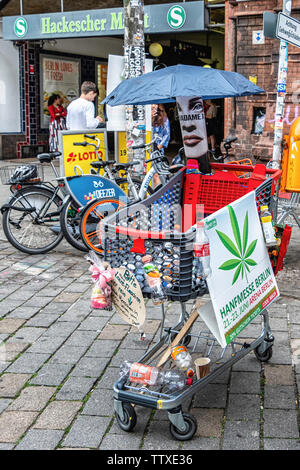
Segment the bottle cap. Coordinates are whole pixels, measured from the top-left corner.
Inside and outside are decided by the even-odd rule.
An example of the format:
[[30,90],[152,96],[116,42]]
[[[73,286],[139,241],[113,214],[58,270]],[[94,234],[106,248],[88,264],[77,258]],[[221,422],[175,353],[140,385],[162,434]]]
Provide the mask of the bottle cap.
[[188,378],[192,378],[194,375],[194,370],[192,369],[188,369],[187,372],[187,376]]
[[181,345],[182,346],[175,346],[172,350],[172,359],[175,360],[176,356],[181,352],[186,352],[187,350],[185,346]]

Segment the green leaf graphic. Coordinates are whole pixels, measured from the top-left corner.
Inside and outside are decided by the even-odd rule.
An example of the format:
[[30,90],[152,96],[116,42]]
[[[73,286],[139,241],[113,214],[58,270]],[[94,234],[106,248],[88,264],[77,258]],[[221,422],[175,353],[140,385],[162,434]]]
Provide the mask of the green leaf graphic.
[[247,210],[246,216],[244,221],[243,234],[243,249],[242,253],[244,256],[248,241],[248,212]]
[[230,218],[234,236],[241,256],[242,254],[242,246],[240,232],[238,223],[236,215],[232,207],[230,206],[228,206]]
[[258,264],[253,260],[249,258],[244,261],[250,266],[254,266]]
[[216,232],[218,235],[221,241],[227,250],[229,251],[235,256],[239,258],[240,258],[240,254],[238,250],[235,246],[234,244],[228,236],[224,233],[220,231],[216,230]]
[[222,264],[219,268],[219,269],[226,270],[231,270],[238,266],[241,262],[241,260],[239,259],[230,259]]
[[257,240],[253,240],[249,246],[244,256],[244,258],[248,258],[253,252],[256,246],[258,240],[256,239]]
[[236,270],[233,278],[232,285],[236,282],[238,278],[242,268],[242,263],[240,263]]

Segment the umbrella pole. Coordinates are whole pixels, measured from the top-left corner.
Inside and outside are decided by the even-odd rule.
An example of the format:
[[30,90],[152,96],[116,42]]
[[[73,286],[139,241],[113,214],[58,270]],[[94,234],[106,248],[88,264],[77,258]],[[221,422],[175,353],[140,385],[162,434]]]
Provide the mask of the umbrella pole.
[[[144,73],[145,65],[145,49],[144,26],[144,2],[135,0],[124,0],[124,71],[125,79],[136,77]],[[127,161],[138,160],[140,163],[139,167],[135,167],[136,171],[140,174],[144,171],[145,149],[132,149],[131,146],[142,145],[146,143],[146,118],[145,107],[141,105],[125,105],[126,119]]]

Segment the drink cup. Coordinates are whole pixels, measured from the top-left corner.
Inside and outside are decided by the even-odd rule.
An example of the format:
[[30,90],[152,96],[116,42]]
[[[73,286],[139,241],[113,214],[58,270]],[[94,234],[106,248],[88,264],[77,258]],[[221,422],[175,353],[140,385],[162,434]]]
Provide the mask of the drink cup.
[[196,359],[195,358],[194,365],[195,363],[196,375],[198,380],[204,377],[209,373],[210,369],[210,358],[205,357],[201,357]]

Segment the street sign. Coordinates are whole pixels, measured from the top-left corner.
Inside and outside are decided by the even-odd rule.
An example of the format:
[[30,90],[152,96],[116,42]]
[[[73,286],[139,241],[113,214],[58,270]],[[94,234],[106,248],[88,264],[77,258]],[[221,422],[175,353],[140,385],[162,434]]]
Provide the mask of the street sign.
[[278,17],[276,32],[276,37],[281,40],[285,41],[298,47],[300,47],[300,21],[283,13],[279,12]]
[[274,38],[276,38],[276,31],[278,16],[277,14],[270,12],[264,12],[263,15],[263,32],[265,37]]
[[252,31],[252,44],[255,45],[261,45],[265,43],[265,38],[262,30],[254,30],[256,31]]

